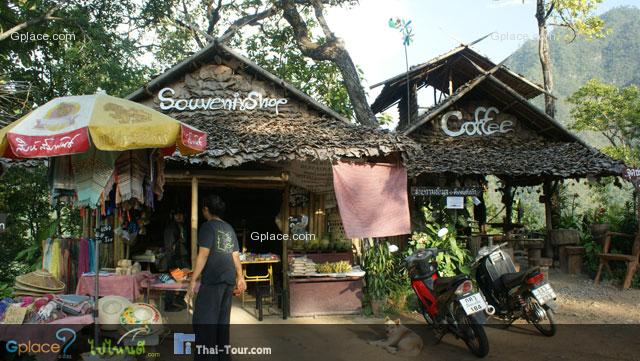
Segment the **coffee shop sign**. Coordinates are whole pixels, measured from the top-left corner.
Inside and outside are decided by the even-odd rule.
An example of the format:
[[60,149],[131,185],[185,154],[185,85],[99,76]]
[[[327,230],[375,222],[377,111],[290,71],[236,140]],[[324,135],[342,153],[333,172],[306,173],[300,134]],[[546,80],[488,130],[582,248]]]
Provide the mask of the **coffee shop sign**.
[[234,111],[238,110],[245,111],[251,111],[257,109],[274,109],[276,116],[279,112],[279,107],[288,103],[288,99],[284,98],[275,98],[263,97],[258,91],[250,91],[245,98],[238,93],[234,93],[232,97],[223,98],[221,97],[205,98],[177,99],[174,98],[176,91],[172,88],[167,87],[162,89],[158,93],[158,99],[162,110],[192,111],[201,110],[223,110]]
[[514,122],[511,120],[504,120],[498,123],[494,116],[499,115],[499,110],[494,107],[484,108],[486,107],[479,107],[475,109],[474,120],[462,123],[459,129],[450,129],[449,121],[452,117],[457,118],[459,122],[463,119],[462,112],[458,111],[450,111],[444,114],[441,119],[441,127],[444,133],[452,137],[455,137],[463,135],[474,136],[486,136],[498,133],[506,133],[514,131]]

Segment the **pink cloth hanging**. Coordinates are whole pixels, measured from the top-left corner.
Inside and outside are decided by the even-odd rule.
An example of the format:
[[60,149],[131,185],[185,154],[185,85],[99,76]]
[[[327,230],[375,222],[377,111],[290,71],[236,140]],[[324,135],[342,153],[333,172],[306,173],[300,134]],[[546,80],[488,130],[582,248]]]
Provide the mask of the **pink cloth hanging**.
[[90,255],[89,254],[89,241],[85,238],[81,238],[79,246],[78,264],[77,275],[79,281],[82,275],[82,274],[90,271],[89,266]]
[[354,163],[340,162],[333,166],[333,183],[340,214],[347,237],[352,238],[383,237],[410,234],[411,230],[407,188],[407,173],[405,167],[386,164]]

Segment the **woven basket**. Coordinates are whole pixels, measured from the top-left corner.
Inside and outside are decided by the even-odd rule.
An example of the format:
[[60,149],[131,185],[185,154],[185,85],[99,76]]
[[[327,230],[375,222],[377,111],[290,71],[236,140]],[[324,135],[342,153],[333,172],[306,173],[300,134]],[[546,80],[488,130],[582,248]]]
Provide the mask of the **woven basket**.
[[65,288],[65,284],[57,279],[50,273],[46,270],[38,270],[33,272],[23,275],[16,277],[16,285],[20,285],[37,289],[45,291],[60,291]]

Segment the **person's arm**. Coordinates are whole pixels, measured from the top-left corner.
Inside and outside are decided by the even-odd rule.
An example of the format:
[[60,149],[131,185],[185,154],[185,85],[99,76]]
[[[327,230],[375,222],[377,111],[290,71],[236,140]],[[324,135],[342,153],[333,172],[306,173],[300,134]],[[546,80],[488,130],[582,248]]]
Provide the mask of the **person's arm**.
[[189,287],[187,292],[189,296],[196,292],[195,291],[197,281],[201,274],[204,268],[208,258],[210,252],[209,248],[200,246],[198,252],[196,259],[196,263],[193,272]]
[[236,288],[235,292],[238,294],[242,294],[246,289],[246,282],[244,278],[242,267],[238,251],[234,251],[232,254],[233,259],[236,271]]

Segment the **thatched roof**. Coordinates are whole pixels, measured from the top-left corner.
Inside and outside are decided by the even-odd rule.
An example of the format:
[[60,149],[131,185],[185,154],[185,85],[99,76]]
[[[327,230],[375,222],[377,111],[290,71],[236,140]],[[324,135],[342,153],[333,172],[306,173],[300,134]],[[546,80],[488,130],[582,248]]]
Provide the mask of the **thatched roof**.
[[553,178],[558,179],[621,175],[623,164],[599,152],[574,142],[558,142],[538,140],[519,140],[508,138],[436,138],[422,143],[422,153],[409,164],[409,175],[449,173],[461,175],[494,175],[524,185],[532,185],[539,184],[542,178]]
[[264,117],[245,117],[241,119],[212,119],[204,115],[184,119],[184,121],[208,133],[208,150],[204,153],[186,158],[176,157],[171,159],[186,161],[190,163],[205,163],[210,166],[222,168],[239,165],[249,162],[274,162],[296,160],[333,160],[343,158],[361,158],[383,156],[400,150],[413,154],[418,153],[418,146],[407,137],[362,126],[350,125],[331,117],[317,117],[303,122],[296,119],[276,119]]
[[[481,75],[459,88],[457,92],[419,117],[416,121],[406,128],[403,133],[409,135],[421,145],[422,152],[411,161],[408,172],[413,176],[436,173],[451,173],[459,175],[493,175],[510,179],[515,183],[526,185],[538,184],[545,178],[552,178],[556,179],[621,175],[623,163],[612,159],[585,143],[575,135],[494,76],[493,70]],[[485,136],[467,136],[449,137],[442,132],[439,123],[442,115],[449,110],[458,110],[472,102],[486,102],[516,117],[521,128],[518,132]]]
[[[463,44],[446,53],[436,57],[424,63],[411,67],[409,73],[409,80],[412,85],[416,85],[418,89],[428,85],[444,93],[449,93],[449,81],[451,81],[455,90],[472,80],[485,71],[489,71],[497,65],[489,59],[475,51],[470,47],[489,36],[488,35],[468,44]],[[402,73],[370,87],[374,88],[384,84],[383,89],[372,105],[372,110],[376,113],[383,112],[399,102],[406,94],[407,73]],[[500,63],[495,72],[495,77],[528,100],[544,93],[544,89],[539,85],[530,81]]]
[[225,168],[249,162],[272,162],[295,160],[333,160],[341,158],[360,158],[384,156],[397,152],[415,153],[420,147],[408,137],[369,127],[355,125],[340,115],[231,49],[222,44],[214,43],[183,61],[132,94],[128,98],[159,109],[155,96],[157,91],[168,86],[174,87],[181,98],[196,98],[216,96],[232,97],[236,92],[243,96],[251,89],[258,89],[267,96],[288,98],[290,102],[280,108],[277,115],[269,110],[239,111],[205,110],[171,112],[167,114],[208,133],[208,150],[202,154],[186,158],[174,156],[174,160]]

